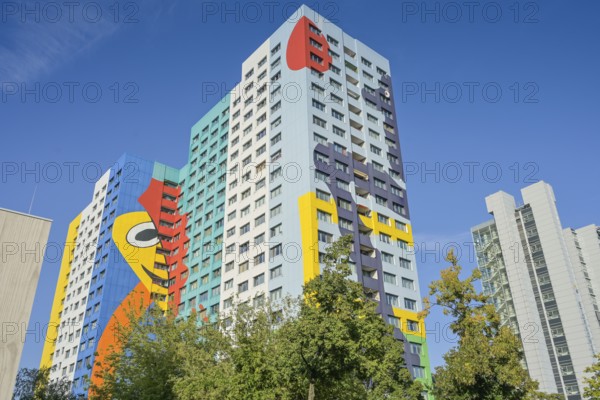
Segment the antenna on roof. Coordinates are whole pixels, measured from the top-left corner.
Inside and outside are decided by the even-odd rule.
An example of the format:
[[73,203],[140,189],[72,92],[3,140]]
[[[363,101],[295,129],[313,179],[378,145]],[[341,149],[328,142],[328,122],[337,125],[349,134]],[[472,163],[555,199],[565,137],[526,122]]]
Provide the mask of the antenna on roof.
[[38,186],[38,184],[36,184],[32,197],[29,209],[28,214],[31,214],[31,209],[32,211],[33,204],[37,190]]

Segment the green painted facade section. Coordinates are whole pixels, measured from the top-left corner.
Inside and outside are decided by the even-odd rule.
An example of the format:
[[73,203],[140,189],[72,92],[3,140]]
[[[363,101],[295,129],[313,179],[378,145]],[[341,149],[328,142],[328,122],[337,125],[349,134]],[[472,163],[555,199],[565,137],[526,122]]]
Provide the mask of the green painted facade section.
[[[419,336],[405,333],[403,334],[408,342],[412,343],[421,344],[421,354],[419,354],[420,360],[420,366],[424,367],[426,376],[423,378],[419,378],[415,380],[419,381],[424,384],[425,388],[429,389],[433,388],[433,384],[431,366],[429,356],[429,351],[427,341],[426,339]],[[435,397],[427,390],[427,396],[426,400],[435,400]]]
[[194,309],[211,319],[215,318],[219,310],[224,227],[225,212],[229,122],[229,95],[227,95],[195,124],[191,130],[188,162],[179,172],[179,176],[175,181],[182,185],[182,196],[180,200],[179,213],[188,215],[188,223],[185,231],[192,244],[184,260],[189,272],[186,284],[182,289],[179,315],[185,317]]
[[175,168],[164,165],[156,162],[154,165],[153,171],[152,178],[161,181],[169,181],[178,184],[180,175],[180,170]]

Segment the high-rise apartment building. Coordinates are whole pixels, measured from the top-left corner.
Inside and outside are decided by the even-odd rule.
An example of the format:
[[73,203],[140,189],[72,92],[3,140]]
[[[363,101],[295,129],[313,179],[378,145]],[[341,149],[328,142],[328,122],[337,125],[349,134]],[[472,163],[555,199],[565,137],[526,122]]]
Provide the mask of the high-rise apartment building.
[[550,185],[542,181],[522,189],[523,205],[517,206],[514,198],[506,193],[498,192],[486,198],[487,209],[494,219],[471,229],[476,248],[478,264],[481,271],[484,293],[490,295],[504,323],[512,328],[520,338],[524,348],[524,362],[531,377],[539,382],[541,391],[564,394],[569,400],[582,399],[584,370],[594,362],[594,356],[600,349],[600,315],[596,297],[600,289],[597,278],[600,265],[600,243],[598,229],[593,225],[577,230],[563,229],[556,207],[554,194]]
[[125,154],[96,184],[91,202],[71,223],[68,230],[45,344],[40,365],[51,368],[50,380],[63,379],[72,381],[74,394],[87,395],[88,380],[94,379],[94,366],[97,362],[96,351],[102,357],[106,349],[113,344],[114,336],[111,328],[119,321],[123,322],[130,305],[153,303],[166,310],[169,293],[177,293],[178,283],[169,286],[168,277],[183,267],[180,254],[174,250],[174,241],[185,236],[185,217],[177,215],[177,207],[179,170]]
[[[402,165],[389,61],[307,7],[303,6],[242,63],[241,82],[192,127],[188,163],[179,171],[139,160],[144,178],[119,188],[128,191],[128,202],[115,210],[109,207],[117,182],[114,168],[97,183],[95,201],[72,225],[67,241],[75,241],[82,235],[92,242],[86,266],[71,266],[72,253],[66,254],[66,271],[75,271],[67,279],[74,280],[83,272],[85,276],[71,285],[61,274],[54,320],[60,325],[73,319],[83,330],[74,332],[76,344],[47,346],[44,361],[57,367],[53,373],[73,380],[77,389],[93,371],[93,350],[104,348],[92,327],[105,329],[126,297],[143,282],[147,299],[170,305],[183,317],[194,310],[207,320],[226,313],[235,301],[263,302],[301,294],[303,284],[320,273],[323,250],[335,239],[348,234],[355,238],[352,255],[353,279],[363,283],[368,296],[379,303],[378,310],[395,329],[395,335],[405,342],[407,366],[415,378],[431,384],[431,377],[424,323],[418,316],[421,306],[408,205]],[[131,265],[124,251],[110,253],[116,242],[152,250],[156,260]],[[157,236],[144,231],[128,233],[132,222],[117,228],[117,220],[132,213],[138,213],[134,222],[157,227]],[[72,301],[80,301],[76,311],[70,310]],[[76,248],[79,264],[85,262]],[[149,184],[157,185],[149,195]],[[85,331],[87,341],[78,340]],[[61,329],[57,337],[66,340]],[[99,298],[97,286],[104,290]]]
[[11,399],[26,334],[36,329],[28,326],[51,224],[51,220],[0,208],[0,305],[0,336],[0,399]]

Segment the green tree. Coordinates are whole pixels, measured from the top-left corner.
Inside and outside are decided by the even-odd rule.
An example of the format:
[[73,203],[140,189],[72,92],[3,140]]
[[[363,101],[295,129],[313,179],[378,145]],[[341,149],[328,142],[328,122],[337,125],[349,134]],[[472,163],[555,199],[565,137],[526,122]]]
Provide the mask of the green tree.
[[321,274],[305,285],[298,317],[280,329],[291,342],[285,349],[291,375],[300,381],[293,382],[296,389],[306,387],[307,399],[419,399],[422,386],[411,379],[403,358],[404,344],[393,337],[393,328],[384,321],[376,311],[377,304],[366,297],[362,284],[348,279],[351,274],[349,259],[352,237],[345,236],[332,244],[325,253],[325,266]]
[[597,362],[592,365],[585,370],[586,374],[587,373],[592,375],[587,377],[583,380],[586,385],[584,391],[584,397],[591,399],[600,399],[600,354],[595,355]]
[[92,400],[174,399],[183,400],[296,400],[312,399],[375,400],[420,400],[421,385],[413,381],[404,365],[403,343],[393,338],[393,330],[376,311],[376,303],[367,298],[362,285],[349,279],[350,271],[348,260],[351,238],[347,237],[335,243],[327,250],[326,265],[322,274],[306,284],[302,298],[254,307],[241,303],[222,313],[221,319],[213,323],[199,323],[198,318],[178,319],[156,310],[133,314],[128,322],[116,329],[116,347],[106,356],[100,372],[102,385],[92,387]]
[[115,343],[106,356],[97,375],[101,380],[99,385],[92,384],[90,394],[92,400],[112,399],[117,400],[162,400],[177,399],[173,390],[173,383],[176,377],[182,376],[184,372],[177,352],[181,346],[193,346],[198,338],[196,319],[176,320],[174,316],[157,308],[151,308],[147,310],[139,310],[134,306],[129,309],[127,323],[119,324],[114,331]]
[[73,400],[76,398],[71,394],[70,387],[70,383],[63,379],[53,382],[49,382],[49,369],[45,368],[41,369],[35,369],[21,368],[18,373],[12,399],[15,400]]
[[205,325],[200,328],[198,341],[191,348],[180,346],[178,355],[184,367],[185,374],[175,380],[175,390],[180,400],[220,400],[225,399],[272,400],[285,398],[285,387],[282,383],[285,373],[282,363],[282,348],[286,343],[286,339],[276,328],[283,323],[281,319],[282,314],[273,312],[268,304],[255,308],[243,303],[235,305],[217,324]]
[[433,306],[442,306],[444,314],[454,318],[449,328],[458,338],[458,345],[444,355],[445,365],[436,369],[435,378],[435,395],[438,400],[513,400],[563,398],[562,396],[537,393],[538,383],[531,379],[521,363],[522,357],[522,347],[519,340],[507,326],[501,326],[500,318],[489,298],[475,289],[474,282],[480,279],[480,273],[477,269],[463,281],[460,277],[461,269],[454,254],[451,250],[445,259],[452,265],[441,272],[441,279],[430,284],[430,296],[435,296],[433,304],[426,298],[426,306],[423,314],[427,315]]

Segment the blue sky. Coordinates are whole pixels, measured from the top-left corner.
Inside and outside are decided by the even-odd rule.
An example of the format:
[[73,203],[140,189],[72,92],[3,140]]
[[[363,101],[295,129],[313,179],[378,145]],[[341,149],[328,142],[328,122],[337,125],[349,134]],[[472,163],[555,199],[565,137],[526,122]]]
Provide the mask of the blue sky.
[[[352,35],[390,59],[415,238],[419,247],[440,252],[418,254],[422,293],[445,265],[440,250],[448,244],[468,242],[470,227],[487,219],[484,197],[500,189],[516,195],[520,188],[541,178],[554,186],[563,225],[576,227],[600,221],[599,133],[600,51],[599,1],[587,0],[572,3],[550,0],[527,2],[477,2],[471,11],[461,2],[381,1],[307,2]],[[106,3],[98,1],[102,18],[94,23],[99,7],[73,10],[73,22],[66,8],[56,22],[56,9],[40,9],[38,16],[4,8],[0,17],[0,138],[0,207],[27,212],[37,184],[37,193],[31,213],[54,219],[50,242],[63,243],[68,223],[89,201],[98,168],[106,169],[125,151],[178,167],[185,163],[190,128],[219,98],[203,95],[203,85],[211,81],[230,89],[239,80],[242,61],[279,26],[299,3],[281,2],[169,2],[150,0],[142,2],[119,2],[119,14]],[[37,367],[43,343],[38,328],[47,322],[60,263],[53,253],[44,263],[31,320],[33,331],[28,333],[21,366]],[[438,365],[453,342],[443,327],[448,322],[436,310],[428,321],[432,365]],[[461,264],[469,271],[475,265],[465,245]],[[30,92],[22,98],[24,88],[34,92],[38,83],[40,99]],[[71,176],[65,162],[73,164]]]

